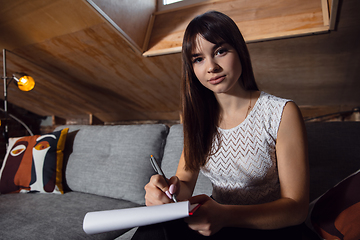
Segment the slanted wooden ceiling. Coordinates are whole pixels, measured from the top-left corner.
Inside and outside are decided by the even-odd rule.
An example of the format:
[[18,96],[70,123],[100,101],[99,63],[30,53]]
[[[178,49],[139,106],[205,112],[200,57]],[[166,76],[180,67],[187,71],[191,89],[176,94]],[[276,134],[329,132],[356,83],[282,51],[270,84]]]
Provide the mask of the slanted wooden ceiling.
[[295,0],[281,1],[251,0],[253,1],[235,0],[210,1],[188,8],[170,12],[156,12],[156,1],[132,0],[113,1],[109,0],[31,0],[0,0],[0,49],[7,48],[7,76],[11,76],[13,72],[25,72],[34,77],[37,86],[30,92],[22,92],[12,85],[8,89],[8,98],[9,102],[42,116],[55,116],[69,120],[76,119],[88,119],[91,115],[106,123],[111,123],[130,120],[179,120],[180,96],[181,60],[179,50],[183,31],[189,21],[196,15],[211,9],[223,11],[232,17],[238,24],[248,43],[257,82],[262,90],[283,97],[295,100],[306,116],[351,109],[360,105],[360,84],[358,73],[360,58],[360,2],[356,0],[340,0],[335,12],[331,10],[332,1],[322,0]]

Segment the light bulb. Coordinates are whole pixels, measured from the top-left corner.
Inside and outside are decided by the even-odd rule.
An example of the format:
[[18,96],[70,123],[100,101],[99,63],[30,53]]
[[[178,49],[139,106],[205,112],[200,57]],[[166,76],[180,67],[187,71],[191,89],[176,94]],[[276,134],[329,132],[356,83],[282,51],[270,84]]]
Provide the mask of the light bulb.
[[23,91],[29,91],[33,89],[35,85],[35,83],[34,79],[30,76],[25,76],[21,77],[17,83],[18,84],[18,88]]

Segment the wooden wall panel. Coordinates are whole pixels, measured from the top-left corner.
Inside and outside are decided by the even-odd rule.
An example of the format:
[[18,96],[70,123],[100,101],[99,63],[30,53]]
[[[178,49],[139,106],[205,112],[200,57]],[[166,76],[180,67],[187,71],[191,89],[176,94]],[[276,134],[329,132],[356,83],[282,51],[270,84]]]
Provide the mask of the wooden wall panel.
[[332,31],[328,34],[324,34],[261,42],[248,44],[249,49],[251,56],[256,79],[262,89],[276,95],[295,100],[298,105],[308,108],[310,107],[330,109],[350,110],[355,107],[360,105],[360,82],[358,76],[358,68],[360,61],[360,24],[359,17],[360,15],[356,16],[354,9],[360,9],[360,2],[352,1],[341,6],[341,17],[336,31]]
[[[11,103],[43,116],[55,116],[63,118],[72,123],[89,122],[89,115],[107,123],[116,123],[133,120],[140,122],[151,120],[179,120],[180,99],[181,57],[179,53],[146,58],[136,53],[124,38],[84,1],[66,0],[10,0],[0,0],[0,30],[5,33],[0,36],[0,49],[7,47],[13,52],[29,60],[23,60],[12,54],[8,54],[8,76],[15,72],[27,72],[35,78],[36,86],[32,92],[21,92],[13,85],[9,86],[8,95]],[[272,41],[252,42],[248,44],[257,81],[262,90],[278,96],[292,99],[303,108],[311,109],[311,113],[329,111],[338,109],[347,110],[360,105],[360,84],[358,71],[360,59],[360,1],[356,0],[339,1],[339,11],[336,29],[327,34],[311,35],[295,38],[286,38]],[[306,7],[296,7],[299,0],[283,1],[278,0],[266,1],[257,10],[250,7],[259,4],[259,0],[226,0],[220,2],[245,2],[249,3],[248,9],[239,16],[236,4],[229,9],[217,8],[219,10],[227,11],[244,24],[251,23],[253,34],[262,32],[255,29],[256,23],[260,26],[267,21],[272,24],[269,28],[281,31],[283,26],[271,17],[271,12],[263,11],[264,8],[274,11],[280,2],[292,2],[294,7],[286,14],[280,16],[284,22],[303,17],[305,26],[313,23],[304,20],[316,19],[320,23],[323,17],[318,10],[322,2],[315,0],[304,0]],[[161,21],[154,23],[169,34],[170,43],[182,40],[180,35],[176,35],[196,13],[206,11],[205,5],[199,5],[195,8],[187,10],[188,15],[172,12],[174,19],[171,26],[163,25]],[[301,24],[291,23],[292,30],[301,30]],[[26,14],[18,19],[12,14],[16,12]],[[167,39],[161,39],[159,32],[158,43]],[[215,1],[208,5],[217,6]],[[1,83],[0,92],[3,91]]]
[[141,53],[144,47],[146,35],[148,28],[149,22],[153,13],[155,12],[156,8],[156,0],[123,0],[119,1],[105,0],[88,0],[88,2],[92,2],[96,4],[115,24],[119,26],[122,31],[124,32],[130,43],[134,43]]
[[287,1],[277,0],[269,1],[255,0],[251,1],[237,0],[227,0],[201,4],[194,7],[183,9],[177,11],[161,13],[156,15],[149,44],[149,49],[143,55],[149,56],[180,51],[184,31],[188,23],[196,16],[210,10],[216,10],[224,13],[231,17],[238,25],[247,42],[261,41],[271,39],[308,34],[316,32],[323,32],[329,30],[328,21],[324,22],[324,18],[323,9],[327,4],[326,0],[297,0]]
[[44,41],[54,37],[64,35],[81,30],[100,23],[104,21],[104,20],[98,17],[94,17],[91,10],[85,2],[77,0],[78,1],[68,0],[53,0],[49,1],[37,0],[10,0],[12,1],[2,0],[0,4],[0,31],[1,35],[0,40],[0,45],[4,48],[11,50],[20,47]]
[[[29,99],[18,106],[29,108],[31,104],[37,114],[51,113],[61,117],[78,113],[85,114],[92,114],[105,122],[109,122],[127,119],[171,119],[179,117],[179,77],[180,59],[169,56],[164,58],[157,57],[151,59],[135,54],[123,39],[106,23],[102,23],[87,29],[28,46],[16,51],[20,55],[35,62],[36,66],[24,60],[13,59],[8,56],[8,75],[16,71],[24,71],[34,76],[37,84],[34,90],[28,93]],[[20,97],[22,93],[15,90],[9,94],[9,100],[14,101],[14,97]],[[49,99],[42,104],[38,99]],[[60,104],[58,108],[51,109],[56,103]]]

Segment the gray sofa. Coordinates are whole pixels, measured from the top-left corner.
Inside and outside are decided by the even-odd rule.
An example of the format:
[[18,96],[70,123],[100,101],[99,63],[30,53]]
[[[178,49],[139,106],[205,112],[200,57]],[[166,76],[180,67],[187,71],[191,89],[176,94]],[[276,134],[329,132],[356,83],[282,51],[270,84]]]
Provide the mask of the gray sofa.
[[[81,227],[86,212],[134,207],[144,205],[144,186],[155,173],[149,161],[150,154],[154,155],[161,164],[166,175],[171,177],[175,172],[182,148],[182,125],[175,125],[170,128],[161,124],[152,125],[96,126],[60,126],[57,130],[67,127],[70,129],[67,137],[64,155],[64,179],[67,189],[64,195],[43,193],[23,194],[6,194],[0,195],[0,239],[130,239],[136,229],[115,231],[93,235],[86,235]],[[358,152],[360,140],[360,123],[354,122],[344,122],[340,123],[307,123],[311,177],[311,200],[315,199],[342,179],[360,168],[360,156]],[[201,174],[193,194],[206,194],[211,195],[211,183]],[[315,235],[304,226],[304,239],[317,239]]]

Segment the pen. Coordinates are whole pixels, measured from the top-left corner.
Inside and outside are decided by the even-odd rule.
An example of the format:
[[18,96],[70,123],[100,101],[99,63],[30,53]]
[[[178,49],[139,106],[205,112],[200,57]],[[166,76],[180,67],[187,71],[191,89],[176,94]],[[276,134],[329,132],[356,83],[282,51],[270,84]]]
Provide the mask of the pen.
[[[153,155],[150,156],[150,161],[152,166],[157,173],[163,177],[168,185],[169,185],[169,184],[165,175],[155,159]],[[177,200],[175,194],[172,194],[172,199],[176,204]]]

